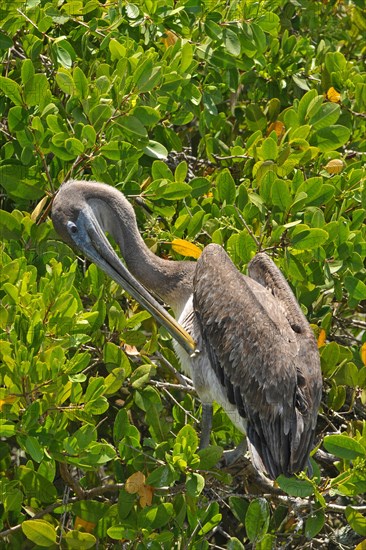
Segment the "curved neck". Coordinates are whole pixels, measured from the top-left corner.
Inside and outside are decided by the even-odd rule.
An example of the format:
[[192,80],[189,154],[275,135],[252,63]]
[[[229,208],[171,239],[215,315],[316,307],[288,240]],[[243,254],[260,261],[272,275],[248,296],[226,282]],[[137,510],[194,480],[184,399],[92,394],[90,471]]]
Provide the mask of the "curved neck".
[[133,208],[127,200],[118,192],[111,192],[107,196],[104,192],[103,196],[90,198],[88,202],[97,218],[103,230],[109,232],[118,245],[128,268],[138,281],[172,307],[176,316],[179,316],[192,292],[195,266],[194,262],[163,260],[151,252],[144,242],[139,232]]

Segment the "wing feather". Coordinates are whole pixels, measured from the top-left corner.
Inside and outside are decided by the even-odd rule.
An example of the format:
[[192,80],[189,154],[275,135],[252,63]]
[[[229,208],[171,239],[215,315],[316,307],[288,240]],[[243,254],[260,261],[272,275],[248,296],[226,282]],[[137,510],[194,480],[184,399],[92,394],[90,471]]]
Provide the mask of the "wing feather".
[[[235,405],[240,415],[247,419],[247,434],[254,462],[258,469],[267,471],[273,479],[281,473],[288,475],[305,468],[312,444],[321,391],[321,381],[318,352],[311,330],[282,274],[281,286],[279,292],[274,282],[277,268],[271,261],[271,286],[242,275],[236,268],[224,250],[216,245],[208,245],[198,261],[194,279],[193,306],[211,365],[230,402]],[[252,261],[255,273],[259,271],[257,262]],[[294,314],[291,309],[294,302],[297,307]],[[266,263],[262,253],[259,263]]]

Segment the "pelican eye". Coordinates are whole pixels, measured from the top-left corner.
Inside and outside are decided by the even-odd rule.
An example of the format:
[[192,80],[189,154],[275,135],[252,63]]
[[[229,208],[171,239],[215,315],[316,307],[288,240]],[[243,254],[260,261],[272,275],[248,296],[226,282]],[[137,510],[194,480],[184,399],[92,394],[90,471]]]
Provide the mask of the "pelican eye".
[[75,223],[70,221],[68,221],[67,224],[69,230],[72,234],[76,234],[78,231],[78,229]]

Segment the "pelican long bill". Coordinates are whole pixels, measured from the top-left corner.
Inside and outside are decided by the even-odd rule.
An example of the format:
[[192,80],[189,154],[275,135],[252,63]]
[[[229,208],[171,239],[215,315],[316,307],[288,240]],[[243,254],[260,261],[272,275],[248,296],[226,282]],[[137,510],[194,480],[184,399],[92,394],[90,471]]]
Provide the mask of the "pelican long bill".
[[190,335],[151,295],[136,279],[128,270],[114,251],[93,213],[89,212],[87,217],[81,212],[79,216],[83,228],[89,238],[80,238],[79,231],[74,233],[71,228],[75,227],[74,223],[69,229],[72,239],[78,247],[90,261],[94,262],[100,268],[124,289],[156,319],[186,351],[190,355],[197,351],[196,343]]

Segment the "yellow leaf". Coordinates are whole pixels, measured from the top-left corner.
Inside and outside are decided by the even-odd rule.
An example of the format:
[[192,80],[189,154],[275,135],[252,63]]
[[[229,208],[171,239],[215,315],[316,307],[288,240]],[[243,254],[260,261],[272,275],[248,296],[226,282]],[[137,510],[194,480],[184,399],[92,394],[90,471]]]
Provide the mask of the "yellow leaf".
[[321,329],[318,336],[317,342],[318,348],[322,347],[325,343],[326,337],[326,331],[323,329]]
[[153,487],[146,485],[139,489],[138,494],[140,495],[140,499],[139,502],[141,507],[144,508],[145,506],[149,506],[152,504],[152,500],[154,491]]
[[361,359],[364,365],[366,366],[366,342],[364,343],[363,344],[361,348]]
[[327,92],[326,94],[326,98],[331,102],[335,102],[336,103],[340,102],[341,96],[341,95],[334,87],[330,87]]
[[38,218],[43,210],[44,207],[49,197],[46,194],[37,204],[35,208],[31,214],[31,218],[33,221],[37,221]]
[[145,485],[145,476],[143,473],[138,471],[133,474],[126,480],[125,485],[125,491],[131,494],[138,493]]
[[344,162],[340,159],[332,159],[324,167],[326,171],[330,174],[338,174],[342,171],[344,167]]
[[176,43],[177,39],[177,35],[171,31],[166,29],[165,34],[162,39],[167,50],[168,48],[168,47],[173,45]]
[[2,399],[0,399],[0,411],[2,411],[4,406],[7,405],[12,404],[16,401],[17,397],[18,396],[12,395],[8,395],[10,396],[7,396]]
[[188,241],[181,239],[174,239],[171,244],[174,251],[180,254],[180,255],[195,258],[199,258],[202,252],[200,248],[194,244]]
[[366,550],[366,539],[365,539],[361,541],[355,548],[355,550]]
[[80,529],[81,527],[84,531],[88,533],[92,533],[96,525],[95,523],[87,521],[77,516],[75,520],[74,525],[75,529]]
[[285,132],[285,126],[282,122],[277,120],[269,125],[267,134],[268,133],[269,135],[273,130],[277,134],[278,138],[281,138]]

